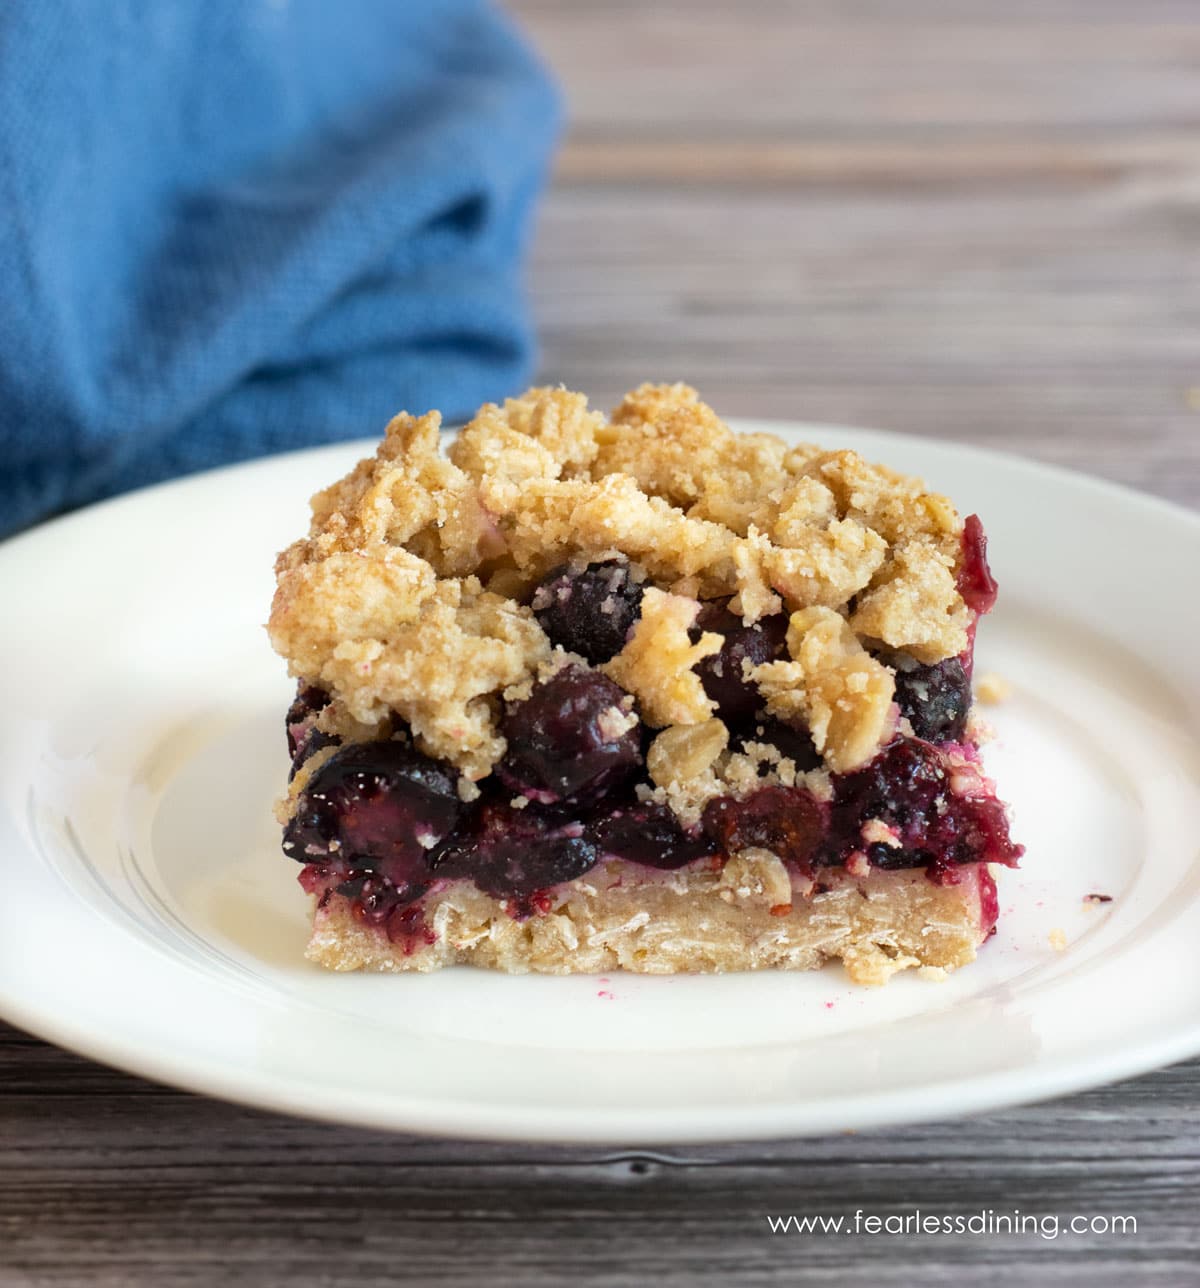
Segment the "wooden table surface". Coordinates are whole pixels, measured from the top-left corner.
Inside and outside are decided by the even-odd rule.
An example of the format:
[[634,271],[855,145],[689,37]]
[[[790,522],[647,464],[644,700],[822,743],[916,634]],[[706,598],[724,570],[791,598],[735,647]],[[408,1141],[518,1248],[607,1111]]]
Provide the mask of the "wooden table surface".
[[[575,117],[534,248],[533,289],[544,338],[543,378],[586,389],[603,405],[643,378],[687,378],[723,411],[881,426],[992,445],[1113,478],[1193,506],[1200,505],[1200,6],[1192,0],[764,0],[639,3],[634,0],[520,0],[514,6],[567,83]],[[976,1283],[1200,1284],[1200,1061],[1069,1099],[959,1122],[799,1142],[659,1151],[531,1148],[426,1141],[295,1121],[188,1096],[106,1070],[0,1026],[0,1285],[481,1284],[723,1285]],[[856,1237],[769,1235],[766,1214],[896,1216],[916,1206],[933,1215],[1009,1212],[1137,1216],[1137,1234]]]

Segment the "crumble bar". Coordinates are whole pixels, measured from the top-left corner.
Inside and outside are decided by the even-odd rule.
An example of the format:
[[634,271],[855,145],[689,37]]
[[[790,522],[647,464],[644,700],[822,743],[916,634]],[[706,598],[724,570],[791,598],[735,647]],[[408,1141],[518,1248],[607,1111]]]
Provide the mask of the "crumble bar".
[[509,971],[681,971],[813,966],[840,957],[854,979],[873,984],[908,966],[955,967],[969,961],[997,918],[991,863],[1016,864],[1005,811],[981,768],[970,694],[975,624],[996,598],[981,526],[917,481],[844,452],[732,432],[686,385],[642,385],[605,418],[575,392],[544,388],[481,410],[443,452],[438,414],[396,416],[375,455],[313,499],[310,533],[279,555],[269,637],[300,683],[287,723],[294,776],[279,810],[285,845],[316,905],[309,958],[335,969],[426,970],[465,961]]

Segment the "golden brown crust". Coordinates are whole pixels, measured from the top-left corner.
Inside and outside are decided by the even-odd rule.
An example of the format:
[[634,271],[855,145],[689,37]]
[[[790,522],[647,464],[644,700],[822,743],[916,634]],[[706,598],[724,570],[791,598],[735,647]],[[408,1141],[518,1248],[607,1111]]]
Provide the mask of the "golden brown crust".
[[497,724],[502,696],[524,691],[552,656],[549,643],[523,600],[541,574],[569,558],[627,557],[638,562],[659,588],[647,592],[646,628],[609,667],[636,694],[651,725],[688,725],[708,719],[712,710],[690,668],[708,648],[683,644],[680,602],[726,595],[748,623],[783,608],[810,626],[789,632],[790,659],[764,673],[773,710],[804,713],[830,767],[844,769],[868,760],[890,728],[889,671],[860,648],[859,640],[880,641],[930,662],[962,652],[971,615],[955,587],[962,524],[950,503],[915,481],[864,461],[853,452],[789,446],[771,435],[737,436],[685,385],[644,385],[627,396],[609,419],[588,409],[584,396],[560,389],[534,389],[502,406],[486,405],[442,456],[437,415],[395,417],[375,456],[314,498],[311,531],[281,554],[269,632],[293,673],[332,692],[328,727],[348,737],[385,736],[393,712],[407,721],[421,750],[451,762],[471,781],[487,775],[505,749]]
[[829,872],[823,890],[808,889],[765,851],[747,851],[718,868],[696,865],[674,873],[658,873],[613,861],[550,891],[546,910],[518,921],[499,902],[463,880],[426,897],[421,906],[434,943],[415,937],[410,945],[392,943],[380,929],[356,921],[346,900],[336,896],[316,912],[307,958],[329,970],[431,971],[451,964],[468,964],[517,973],[601,973],[621,969],[640,973],[721,972],[773,968],[808,970],[840,958],[854,983],[883,985],[895,972],[916,966],[948,970],[970,963],[982,938],[978,877],[975,867],[963,868],[959,885],[935,886],[920,871]]

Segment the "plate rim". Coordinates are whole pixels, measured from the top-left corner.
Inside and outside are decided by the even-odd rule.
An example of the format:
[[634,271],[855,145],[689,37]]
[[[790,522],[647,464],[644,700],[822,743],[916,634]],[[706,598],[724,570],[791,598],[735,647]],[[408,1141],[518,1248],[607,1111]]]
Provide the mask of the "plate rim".
[[[760,1109],[752,1106],[722,1107],[719,1123],[708,1122],[709,1108],[616,1110],[590,1107],[591,1124],[577,1109],[488,1105],[473,1101],[438,1102],[411,1097],[370,1097],[360,1106],[349,1099],[336,1109],[314,1105],[299,1087],[288,1095],[263,1072],[216,1070],[205,1080],[194,1077],[195,1060],[182,1067],[156,1054],[135,1064],[126,1059],[118,1043],[111,1048],[101,1037],[65,1035],[66,1027],[23,1020],[3,1011],[0,1017],[19,1030],[122,1073],[236,1105],[317,1122],[379,1130],[427,1138],[490,1142],[597,1146],[710,1144],[791,1139],[906,1126],[924,1122],[954,1121],[1070,1095],[1154,1071],[1200,1054],[1200,1021],[1168,1038],[1112,1054],[1101,1066],[1060,1059],[1042,1071],[1036,1088],[1030,1088],[1025,1067],[972,1078],[965,1083],[935,1082],[915,1093],[912,1089],[839,1098],[823,1097],[815,1103],[832,1122],[817,1122],[815,1113],[797,1102]],[[938,1095],[948,1086],[958,1086],[960,1099],[949,1109]],[[669,1114],[671,1123],[663,1129],[654,1124]]]
[[[1004,449],[977,444],[953,437],[933,437],[905,431],[842,423],[771,417],[731,417],[725,422],[738,433],[812,432],[814,442],[823,434],[875,436],[901,444],[910,443],[926,448],[947,449],[985,465],[992,460],[1059,479],[1076,487],[1082,485],[1096,493],[1155,510],[1200,529],[1200,510],[1102,475],[1094,474]],[[310,456],[357,452],[363,457],[372,456],[380,438],[354,437],[324,444],[288,450],[208,468],[137,487],[48,518],[0,539],[0,559],[7,555],[11,547],[74,523],[90,521],[97,513],[138,501],[147,495],[191,488],[232,472],[262,471]],[[442,425],[442,440],[462,429],[462,424]]]

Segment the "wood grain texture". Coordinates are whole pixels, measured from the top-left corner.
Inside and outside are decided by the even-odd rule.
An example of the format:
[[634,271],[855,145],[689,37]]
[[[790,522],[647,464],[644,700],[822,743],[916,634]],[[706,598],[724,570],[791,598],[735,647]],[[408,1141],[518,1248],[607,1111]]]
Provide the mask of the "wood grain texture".
[[1107,476],[1190,504],[1200,500],[1200,12],[1190,0],[1060,0],[999,5],[983,0],[875,2],[595,4],[523,0],[515,6],[565,75],[574,120],[537,241],[532,287],[544,338],[543,378],[585,389],[603,405],[643,378],[687,378],[725,414],[776,416],[875,426],[982,443]]
[[[726,414],[797,417],[900,429],[1025,452],[1200,506],[1200,11],[1193,0],[764,0],[640,3],[624,0],[519,0],[513,5],[567,83],[574,121],[535,245],[531,288],[544,340],[543,378],[585,388],[603,405],[645,377],[690,379]],[[1200,1281],[1200,1060],[1073,1098],[974,1119],[855,1136],[660,1152],[533,1148],[418,1140],[284,1119],[160,1088],[94,1065],[0,1026],[0,1285],[427,1285],[810,1285],[1191,1284]],[[766,1215],[890,1216],[917,1208],[933,1216],[996,1212],[1136,1215],[1137,1235],[770,1236]]]
[[[858,1284],[1065,1284],[1085,1273],[1097,1285],[1194,1283],[1200,1151],[1199,1064],[1189,1064],[1062,1101],[959,1122],[792,1142],[655,1151],[534,1147],[428,1141],[280,1118],[140,1083],[0,1028],[0,1282],[94,1288],[123,1285],[302,1284],[597,1285],[613,1288]],[[886,1220],[914,1211],[944,1218],[1014,1210],[1039,1216],[1133,1215],[1137,1234],[946,1236],[771,1235],[765,1217],[790,1214],[851,1219],[858,1208]]]

